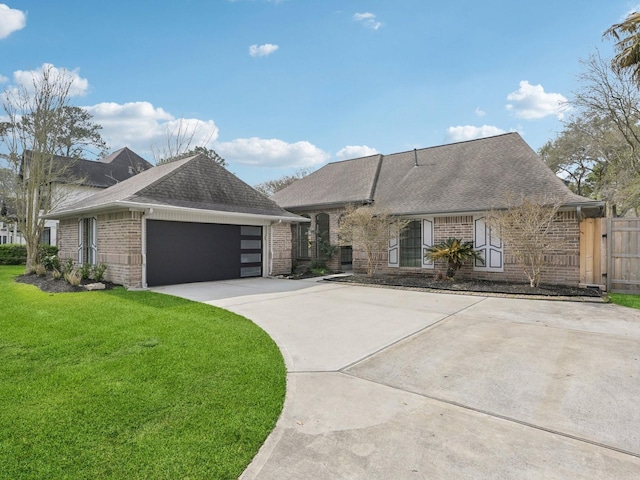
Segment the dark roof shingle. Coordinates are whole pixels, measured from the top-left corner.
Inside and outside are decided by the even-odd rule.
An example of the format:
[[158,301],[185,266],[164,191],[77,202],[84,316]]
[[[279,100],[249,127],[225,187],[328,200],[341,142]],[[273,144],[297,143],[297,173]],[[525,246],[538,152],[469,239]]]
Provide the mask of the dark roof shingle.
[[80,210],[84,211],[122,204],[131,204],[179,207],[211,211],[228,212],[283,217],[298,219],[297,215],[291,214],[204,155],[200,154],[195,156],[156,166],[111,187],[51,213],[47,217],[66,216]]
[[[355,203],[369,199],[362,195],[363,189],[357,186],[375,184],[374,204],[395,214],[426,214],[482,211],[506,206],[504,201],[511,195],[550,195],[561,198],[565,204],[596,202],[572,193],[560,179],[552,172],[516,132],[497,136],[376,157],[380,159],[378,176],[370,165],[372,157],[368,157],[330,164],[277,193],[272,198],[282,206],[292,210],[300,210],[323,203]],[[350,181],[356,171],[355,181]]]

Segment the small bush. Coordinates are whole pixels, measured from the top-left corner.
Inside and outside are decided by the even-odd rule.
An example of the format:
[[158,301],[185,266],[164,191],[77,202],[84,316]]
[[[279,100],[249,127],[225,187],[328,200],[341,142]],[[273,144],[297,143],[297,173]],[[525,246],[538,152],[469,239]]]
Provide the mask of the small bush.
[[87,279],[91,277],[92,267],[93,267],[90,263],[85,263],[80,266],[79,270],[81,275],[83,279]]
[[26,245],[12,244],[2,244],[0,247],[0,265],[22,265],[26,264],[27,252]]
[[61,265],[61,272],[64,274],[70,273],[74,268],[75,266],[73,259],[69,258]]
[[64,277],[67,282],[68,283],[73,286],[79,286],[81,283],[83,277],[81,272],[79,268],[75,268],[71,270],[71,271],[64,274]]
[[62,279],[62,272],[59,270],[54,268],[52,271],[52,276],[54,280],[59,280],[61,277]]
[[107,264],[101,263],[99,264],[93,265],[91,272],[91,276],[96,282],[100,282],[104,279],[104,274],[107,268]]
[[54,268],[49,267],[47,263],[55,262],[57,258],[58,252],[58,247],[56,246],[41,244],[38,248],[36,263],[42,263],[48,270],[52,270]]
[[35,266],[35,273],[39,276],[41,277],[46,275],[47,271],[46,267],[43,264],[39,263]]

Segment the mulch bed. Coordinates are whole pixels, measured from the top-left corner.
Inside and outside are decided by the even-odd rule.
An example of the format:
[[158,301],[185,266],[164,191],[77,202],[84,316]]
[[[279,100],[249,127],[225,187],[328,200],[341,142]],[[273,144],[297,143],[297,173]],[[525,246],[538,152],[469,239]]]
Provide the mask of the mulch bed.
[[[34,285],[44,292],[53,293],[59,293],[80,292],[87,291],[85,285],[93,283],[97,283],[93,280],[83,279],[80,286],[74,287],[61,278],[57,280],[53,278],[49,271],[45,276],[39,276],[34,273],[30,274],[25,274],[15,277],[16,282]],[[109,282],[101,281],[105,286],[105,290],[113,289],[116,285]]]
[[327,278],[328,281],[400,287],[463,292],[473,292],[515,295],[529,295],[559,297],[601,297],[601,292],[597,289],[572,287],[557,285],[542,285],[536,288],[532,288],[527,284],[512,283],[465,279],[445,280],[437,281],[431,277],[411,276],[377,276],[372,278],[362,275],[352,275],[348,276]]

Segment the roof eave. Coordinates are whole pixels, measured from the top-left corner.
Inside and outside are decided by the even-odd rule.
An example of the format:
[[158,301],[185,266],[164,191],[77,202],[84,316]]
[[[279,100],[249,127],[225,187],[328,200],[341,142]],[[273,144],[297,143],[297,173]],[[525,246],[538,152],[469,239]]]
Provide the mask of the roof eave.
[[316,209],[321,208],[336,208],[359,204],[363,205],[367,205],[373,203],[373,199],[360,199],[358,200],[344,201],[336,202],[332,202],[313,204],[298,206],[280,206],[284,209],[292,212],[297,211],[304,211]]
[[239,218],[257,218],[271,221],[294,222],[307,222],[310,220],[292,213],[292,216],[248,213],[229,211],[210,210],[143,203],[127,201],[114,201],[97,206],[89,207],[82,207],[75,209],[52,212],[42,217],[46,219],[61,219],[75,217],[81,215],[100,213],[117,209],[127,209],[131,211],[144,211],[148,212],[157,211],[165,211],[174,212],[179,211],[187,213],[195,213],[220,216],[231,216]]

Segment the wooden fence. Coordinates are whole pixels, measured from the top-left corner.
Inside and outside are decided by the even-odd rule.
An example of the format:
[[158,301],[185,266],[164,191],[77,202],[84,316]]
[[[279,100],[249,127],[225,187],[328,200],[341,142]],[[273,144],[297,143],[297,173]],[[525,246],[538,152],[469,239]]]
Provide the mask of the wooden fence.
[[625,218],[607,218],[606,245],[607,269],[607,291],[612,292],[640,294],[640,218]]

